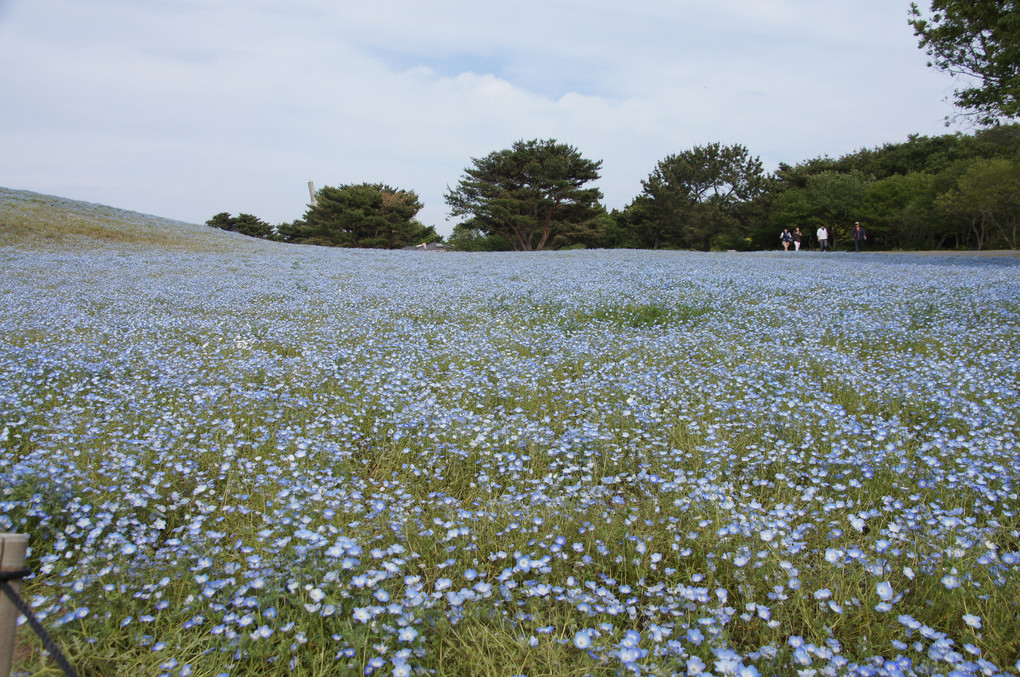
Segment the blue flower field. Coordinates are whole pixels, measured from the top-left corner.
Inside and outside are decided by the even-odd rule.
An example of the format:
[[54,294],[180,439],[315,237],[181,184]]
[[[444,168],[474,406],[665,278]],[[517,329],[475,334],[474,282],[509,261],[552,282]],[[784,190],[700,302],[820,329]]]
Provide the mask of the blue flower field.
[[[0,196],[0,223],[22,222],[43,209],[65,209],[94,228],[116,220],[119,235],[31,235],[10,227],[0,252],[0,529],[31,536],[25,597],[82,675],[246,675],[1017,675],[1020,669],[1020,263],[1017,256],[609,251],[483,254],[359,251],[281,245],[92,206],[35,204],[9,191]],[[57,674],[25,625],[15,674]]]

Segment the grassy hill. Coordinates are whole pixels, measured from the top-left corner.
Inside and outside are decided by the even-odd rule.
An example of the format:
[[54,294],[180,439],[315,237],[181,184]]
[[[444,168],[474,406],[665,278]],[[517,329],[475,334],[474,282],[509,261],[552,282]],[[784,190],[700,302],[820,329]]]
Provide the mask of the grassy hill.
[[202,225],[183,222],[97,204],[31,192],[0,187],[0,246],[34,246],[44,243],[49,247],[58,246],[80,247],[116,243],[123,245],[145,245],[197,251],[219,251],[242,247],[260,247],[267,243]]

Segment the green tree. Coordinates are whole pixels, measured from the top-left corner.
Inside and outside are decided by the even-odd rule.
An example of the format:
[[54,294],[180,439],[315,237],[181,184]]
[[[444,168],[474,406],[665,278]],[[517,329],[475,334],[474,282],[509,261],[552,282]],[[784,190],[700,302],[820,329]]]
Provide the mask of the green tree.
[[657,249],[664,247],[675,247],[673,234],[668,228],[674,224],[653,217],[652,199],[645,195],[639,195],[619,214],[616,220],[618,226],[625,234],[621,239],[625,244],[636,248]]
[[258,217],[247,213],[241,213],[234,220],[234,230],[242,234],[254,237],[267,238],[273,234],[272,226]]
[[470,216],[473,228],[489,235],[500,235],[513,244],[514,248],[523,251],[541,251],[552,238],[570,226],[588,222],[597,212],[601,191],[584,185],[598,179],[601,161],[587,160],[572,146],[551,140],[521,141],[514,142],[511,148],[494,152],[482,158],[472,158],[473,166],[466,169],[456,188],[447,191],[445,198],[452,216]]
[[764,173],[760,159],[750,156],[747,149],[741,145],[725,146],[715,143],[668,156],[659,162],[647,180],[642,182],[648,217],[658,226],[657,243],[667,241],[676,246],[709,250],[714,239],[721,237],[732,239],[750,230],[759,213],[771,179]]
[[844,174],[826,172],[810,177],[806,189],[806,198],[811,206],[816,222],[824,223],[828,228],[830,246],[835,247],[837,242],[849,240],[853,222],[860,220],[864,208],[868,188],[873,181],[872,177],[855,170]]
[[422,206],[414,191],[398,190],[384,184],[363,183],[336,187],[325,186],[316,192],[316,200],[308,209],[303,219],[280,228],[285,240],[297,243],[369,248],[395,248],[439,239],[434,228],[425,226],[414,218]]
[[273,228],[265,221],[251,214],[242,213],[233,218],[228,212],[220,212],[207,221],[206,225],[234,232],[253,237],[268,238],[273,237]]
[[935,203],[941,208],[965,220],[969,227],[977,248],[981,250],[996,237],[1006,248],[1015,249],[1017,245],[1017,224],[1020,217],[1020,163],[1001,159],[976,159],[960,178],[956,187],[939,196]]
[[780,232],[785,228],[793,229],[799,226],[802,230],[803,248],[807,248],[817,228],[825,222],[816,205],[810,201],[806,185],[811,176],[804,178],[804,187],[789,187],[774,196],[771,216],[768,226],[755,233],[754,241],[757,246],[766,249],[775,249],[778,245]]
[[480,229],[472,228],[473,219],[454,225],[452,233],[446,242],[456,251],[472,252],[487,251],[509,251],[513,249],[512,245],[503,237],[497,234],[486,234]]
[[593,209],[590,218],[582,221],[563,222],[558,232],[549,243],[552,249],[579,248],[590,249],[607,247],[616,237],[614,221],[606,209],[600,205]]
[[[1014,161],[1020,156],[1020,124],[1003,124],[975,131],[971,136],[957,133],[931,137],[912,135],[904,142],[883,144],[880,148],[858,150],[835,159],[826,157],[811,159],[792,166],[781,163],[769,195],[772,203],[768,225],[755,233],[755,246],[774,249],[779,229],[798,225],[812,235],[819,224],[826,223],[835,238],[844,238],[849,225],[858,220],[865,224],[878,246],[908,249],[957,248],[976,245],[977,236],[968,219],[936,205],[936,197],[958,187],[961,178],[978,158]],[[1010,229],[989,221],[989,235],[1008,243]]]
[[934,244],[926,234],[932,231],[935,218],[933,200],[934,175],[923,172],[912,172],[907,174],[896,174],[870,184],[865,191],[864,207],[861,212],[861,221],[866,222],[869,238],[880,247],[899,249],[928,249]]
[[925,50],[931,60],[928,65],[976,84],[954,91],[956,106],[973,113],[980,124],[993,124],[1004,118],[1009,119],[1020,117],[1020,8],[1015,0],[932,0],[930,13],[925,15],[916,3],[911,3],[910,22],[919,38],[919,47]]
[[229,231],[233,229],[233,219],[230,213],[226,212],[219,212],[207,221],[205,225]]
[[758,231],[755,240],[758,245],[775,248],[780,228],[800,226],[807,238],[812,238],[818,226],[825,225],[828,229],[830,246],[848,239],[852,225],[856,221],[861,220],[865,212],[867,191],[873,179],[857,169],[846,172],[839,172],[828,169],[817,173],[809,173],[798,178],[797,184],[792,185],[780,183],[771,196],[772,200],[769,223],[771,227],[766,232]]
[[601,248],[639,248],[643,246],[635,236],[635,230],[631,223],[631,205],[622,210],[614,209],[608,213],[608,218],[602,231],[602,240],[600,244]]

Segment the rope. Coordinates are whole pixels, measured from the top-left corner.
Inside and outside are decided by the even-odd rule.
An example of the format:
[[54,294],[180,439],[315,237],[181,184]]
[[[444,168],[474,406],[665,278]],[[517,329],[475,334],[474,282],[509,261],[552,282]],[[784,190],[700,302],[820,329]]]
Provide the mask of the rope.
[[14,571],[0,571],[0,592],[7,595],[21,614],[25,617],[29,624],[40,638],[44,648],[51,656],[63,672],[66,677],[78,677],[77,673],[67,660],[41,624],[36,618],[31,609],[24,601],[15,589],[10,585],[9,581],[22,579],[33,572],[23,569]]

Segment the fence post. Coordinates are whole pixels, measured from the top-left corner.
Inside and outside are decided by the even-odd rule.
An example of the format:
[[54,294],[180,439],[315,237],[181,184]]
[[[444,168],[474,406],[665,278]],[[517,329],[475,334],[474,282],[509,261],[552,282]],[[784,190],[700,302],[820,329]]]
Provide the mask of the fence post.
[[[4,594],[0,593],[0,677],[9,677],[12,669],[17,625],[17,620],[19,613],[13,602]],[[23,569],[28,538],[26,534],[0,533],[0,571],[18,571]],[[21,587],[21,581],[9,581],[10,585],[20,593]]]

